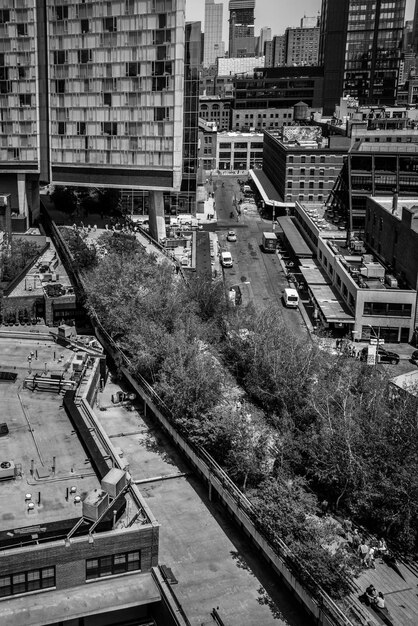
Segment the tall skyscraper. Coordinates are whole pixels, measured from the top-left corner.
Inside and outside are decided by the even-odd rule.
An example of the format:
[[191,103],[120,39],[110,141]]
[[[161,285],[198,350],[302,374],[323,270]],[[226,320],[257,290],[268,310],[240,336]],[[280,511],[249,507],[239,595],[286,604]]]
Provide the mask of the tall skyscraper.
[[271,41],[272,37],[272,31],[270,27],[264,27],[260,29],[260,35],[258,41],[258,56],[264,56],[265,54],[265,43]]
[[213,0],[205,0],[205,13],[204,36],[204,51],[203,66],[208,67],[216,62],[216,58],[224,56],[225,52],[224,45],[222,41],[223,15],[223,6],[222,2],[217,3]]
[[36,210],[36,191],[40,181],[66,185],[88,185],[150,190],[151,200],[161,211],[163,191],[180,191],[182,178],[184,86],[185,0],[131,0],[109,2],[73,0],[58,4],[53,0],[8,0],[6,9],[0,10],[0,186],[3,193],[11,193],[12,209],[22,213]]
[[320,64],[324,66],[324,113],[333,114],[335,107],[342,95],[351,95],[359,99],[360,104],[395,104],[400,60],[400,45],[404,24],[406,0],[387,1],[383,0],[322,0],[320,47]]
[[254,18],[255,0],[229,0],[229,7],[230,16],[229,21],[229,57],[238,57],[255,56]]
[[413,33],[412,37],[413,39],[413,48],[415,53],[418,54],[418,1],[416,0],[415,1],[415,9],[413,21],[413,25],[412,29]]

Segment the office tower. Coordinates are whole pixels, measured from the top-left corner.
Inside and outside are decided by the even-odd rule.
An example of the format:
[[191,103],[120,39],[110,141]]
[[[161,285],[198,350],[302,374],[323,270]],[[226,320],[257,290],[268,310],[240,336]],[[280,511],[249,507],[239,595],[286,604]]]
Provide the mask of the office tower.
[[382,0],[322,0],[320,46],[320,64],[324,66],[324,114],[332,114],[342,95],[351,95],[359,100],[360,104],[395,104],[400,60],[400,45],[404,23],[406,0],[387,1]]
[[415,53],[418,54],[418,4],[417,0],[415,0],[415,8],[413,22],[412,32],[413,48]]
[[0,10],[0,189],[11,194],[12,208],[20,213],[36,212],[36,192],[39,181],[65,185],[87,185],[149,190],[152,204],[161,212],[163,192],[179,191],[182,179],[184,56],[185,29],[184,24],[185,0],[131,0],[109,2],[74,0],[59,4],[51,0],[36,3],[32,0],[7,0],[7,8]]
[[230,16],[229,23],[229,57],[242,57],[255,55],[254,19],[255,0],[230,0],[229,5]]
[[[285,61],[286,65],[318,65],[319,43],[319,37],[320,31],[317,18],[305,18],[301,20],[301,26],[294,28],[290,27],[286,29],[286,59]],[[311,26],[312,22],[316,25]]]
[[265,54],[265,44],[270,41],[271,41],[272,37],[272,31],[270,27],[264,27],[260,29],[260,35],[258,41],[258,56],[264,56]]
[[208,67],[216,62],[216,58],[224,56],[225,51],[222,39],[223,15],[223,6],[222,2],[217,3],[213,0],[205,0],[205,13],[204,36],[204,49],[203,66]]

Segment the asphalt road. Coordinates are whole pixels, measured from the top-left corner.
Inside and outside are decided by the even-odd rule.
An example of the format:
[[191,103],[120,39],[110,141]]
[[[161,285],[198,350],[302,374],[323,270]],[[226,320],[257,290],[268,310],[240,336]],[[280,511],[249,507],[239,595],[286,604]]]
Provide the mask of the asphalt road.
[[[304,322],[299,310],[288,309],[283,305],[282,294],[288,283],[276,253],[264,253],[261,246],[263,231],[272,231],[272,222],[262,218],[256,208],[244,210],[239,217],[233,203],[235,197],[238,201],[241,196],[237,178],[227,177],[220,177],[213,182],[218,220],[216,228],[219,238],[221,250],[230,250],[234,264],[232,268],[224,268],[224,281],[227,289],[235,285],[249,281],[254,295],[254,304],[257,309],[276,307],[289,329],[299,335],[307,332]],[[237,242],[227,242],[227,234],[229,230],[234,230],[237,235]],[[231,218],[231,210],[235,216]]]

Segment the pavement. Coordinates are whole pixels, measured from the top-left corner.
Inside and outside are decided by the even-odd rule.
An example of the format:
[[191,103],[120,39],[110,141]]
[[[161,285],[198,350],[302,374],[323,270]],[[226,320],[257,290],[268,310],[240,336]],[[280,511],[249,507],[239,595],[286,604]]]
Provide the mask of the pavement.
[[143,414],[142,407],[135,404],[129,407],[111,404],[111,395],[121,387],[110,380],[99,397],[96,413],[113,443],[129,464],[131,474],[160,524],[159,562],[170,567],[179,583],[173,588],[192,625],[213,624],[210,613],[216,606],[221,617],[228,626],[256,625],[261,626],[309,626],[309,620],[287,589],[270,571],[219,504],[210,501],[204,487],[150,417]]

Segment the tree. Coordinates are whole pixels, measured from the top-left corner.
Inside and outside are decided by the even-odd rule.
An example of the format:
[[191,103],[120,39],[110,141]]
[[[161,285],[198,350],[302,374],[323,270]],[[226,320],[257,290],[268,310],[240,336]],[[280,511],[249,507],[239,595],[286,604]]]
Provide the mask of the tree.
[[66,187],[59,186],[55,186],[50,196],[53,202],[56,209],[70,215],[74,214],[77,208],[77,197],[75,189]]
[[12,238],[11,244],[8,252],[5,253],[2,260],[3,269],[2,276],[2,280],[5,282],[11,282],[15,278],[39,255],[41,248],[36,242],[18,238]]
[[71,228],[66,227],[61,229],[61,233],[69,249],[72,256],[74,268],[80,272],[84,272],[94,267],[97,261],[97,253],[96,248],[92,245],[88,245],[87,240],[87,235]]

